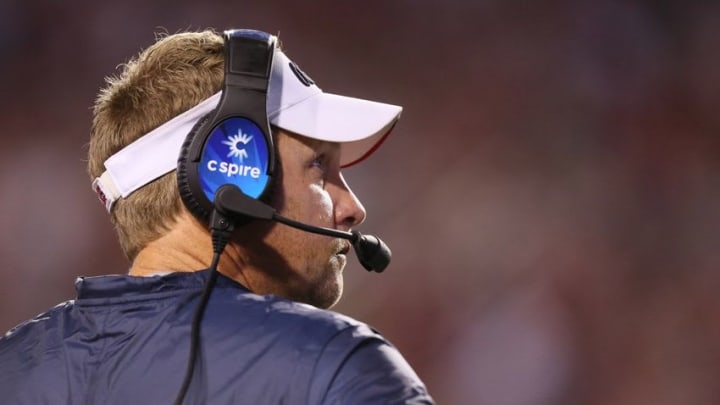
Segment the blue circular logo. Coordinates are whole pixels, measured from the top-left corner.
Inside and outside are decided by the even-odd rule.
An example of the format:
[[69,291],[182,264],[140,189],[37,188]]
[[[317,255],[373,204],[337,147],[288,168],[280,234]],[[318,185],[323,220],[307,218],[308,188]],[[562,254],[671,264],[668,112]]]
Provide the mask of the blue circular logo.
[[245,118],[235,117],[221,121],[211,132],[204,146],[198,170],[198,175],[202,189],[209,201],[214,202],[215,194],[218,188],[226,184],[232,184],[237,186],[250,197],[257,198],[263,193],[269,181],[268,170],[268,146],[261,130],[253,121]]

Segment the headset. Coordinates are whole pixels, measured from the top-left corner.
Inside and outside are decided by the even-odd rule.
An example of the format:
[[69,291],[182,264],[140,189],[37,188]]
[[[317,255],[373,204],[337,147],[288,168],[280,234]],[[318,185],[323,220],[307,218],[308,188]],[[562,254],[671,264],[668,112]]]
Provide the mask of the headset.
[[209,268],[210,272],[194,315],[191,330],[190,356],[184,380],[175,401],[176,405],[182,404],[193,378],[200,340],[200,327],[203,315],[218,274],[217,269],[219,259],[235,228],[252,220],[271,220],[309,232],[350,240],[360,262],[367,271],[383,272],[389,263],[392,254],[386,244],[376,236],[362,234],[356,231],[348,232],[305,224],[280,215],[267,202],[272,191],[278,157],[268,118],[266,105],[277,41],[275,36],[256,30],[238,29],[223,32],[225,61],[222,94],[217,108],[200,119],[190,131],[182,145],[178,159],[177,180],[181,199],[190,212],[210,228],[214,255]]
[[[225,50],[225,78],[218,108],[201,119],[190,132],[182,146],[178,160],[177,179],[181,198],[185,205],[199,220],[208,223],[212,213],[216,208],[215,201],[218,190],[224,186],[235,186],[250,198],[263,199],[268,197],[275,170],[276,152],[267,115],[266,101],[275,50],[277,41],[276,37],[261,31],[249,30],[229,30],[224,32]],[[234,222],[245,222],[251,218],[245,215],[234,215]]]

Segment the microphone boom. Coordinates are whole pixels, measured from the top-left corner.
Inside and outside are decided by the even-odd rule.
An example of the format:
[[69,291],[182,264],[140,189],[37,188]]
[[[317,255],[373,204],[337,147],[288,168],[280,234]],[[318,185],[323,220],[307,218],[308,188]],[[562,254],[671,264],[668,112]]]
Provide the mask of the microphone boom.
[[388,246],[378,237],[371,235],[364,235],[356,231],[350,232],[310,225],[287,218],[277,213],[275,209],[259,200],[250,197],[244,193],[235,185],[226,184],[219,188],[215,195],[215,207],[222,215],[238,216],[255,219],[272,220],[307,232],[346,239],[350,241],[362,266],[368,271],[383,272],[391,260],[391,252]]

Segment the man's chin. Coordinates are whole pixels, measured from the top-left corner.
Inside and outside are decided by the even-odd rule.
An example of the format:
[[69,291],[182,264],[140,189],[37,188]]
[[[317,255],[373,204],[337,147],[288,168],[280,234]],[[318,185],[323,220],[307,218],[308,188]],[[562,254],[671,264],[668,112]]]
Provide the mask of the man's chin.
[[342,295],[343,289],[343,281],[342,268],[339,270],[333,270],[331,274],[328,274],[321,284],[317,286],[313,292],[311,292],[312,300],[311,305],[324,309],[329,309],[338,303]]

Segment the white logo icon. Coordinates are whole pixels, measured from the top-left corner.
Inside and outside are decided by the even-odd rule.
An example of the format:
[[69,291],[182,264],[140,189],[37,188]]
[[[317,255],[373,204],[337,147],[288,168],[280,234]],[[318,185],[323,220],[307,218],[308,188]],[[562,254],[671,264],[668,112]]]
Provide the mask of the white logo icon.
[[[228,136],[227,140],[223,141],[221,143],[229,146],[229,152],[226,157],[237,157],[241,162],[244,158],[248,158],[247,152],[244,148],[252,139],[252,135],[243,134],[239,128],[238,133],[235,135]],[[242,147],[239,147],[239,144],[242,144]]]

